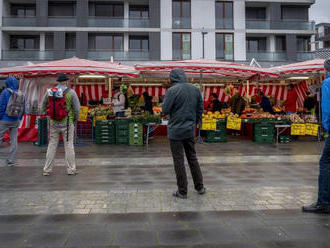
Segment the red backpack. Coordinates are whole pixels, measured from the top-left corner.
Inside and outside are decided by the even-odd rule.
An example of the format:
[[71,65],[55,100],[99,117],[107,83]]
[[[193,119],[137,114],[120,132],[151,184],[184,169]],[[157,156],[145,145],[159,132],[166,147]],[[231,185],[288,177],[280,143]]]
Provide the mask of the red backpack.
[[63,93],[57,88],[53,88],[49,91],[51,91],[52,95],[48,96],[48,102],[47,115],[53,120],[62,120],[68,116],[68,113],[66,109],[66,96],[65,98],[66,93],[70,90],[69,89],[68,87]]

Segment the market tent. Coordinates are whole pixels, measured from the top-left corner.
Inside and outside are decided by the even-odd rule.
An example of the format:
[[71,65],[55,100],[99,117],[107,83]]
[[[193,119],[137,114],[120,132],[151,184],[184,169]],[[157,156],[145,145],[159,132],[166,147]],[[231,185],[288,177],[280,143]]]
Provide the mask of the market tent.
[[294,76],[307,76],[305,75],[311,76],[320,74],[325,73],[324,66],[324,59],[314,59],[316,60],[311,60],[298,63],[290,64],[277,67],[269,68],[276,73],[280,74],[280,77],[284,78],[288,78]]
[[138,77],[140,73],[132,67],[122,65],[118,63],[104,62],[93,61],[74,57],[72,58],[31,65],[3,68],[0,69],[0,76],[7,76],[11,75],[25,78],[38,77],[55,76],[59,73],[64,73],[72,75],[81,74],[100,74],[109,76],[126,77]]
[[135,68],[140,71],[141,75],[146,78],[151,77],[168,77],[170,71],[175,68],[179,68],[183,69],[186,73],[188,77],[194,77],[199,78],[201,71],[204,78],[229,79],[236,79],[247,80],[253,77],[255,77],[260,80],[266,80],[270,78],[275,78],[279,76],[278,73],[273,70],[255,67],[239,64],[228,62],[223,62],[201,59],[199,60],[186,60],[182,61],[160,62],[149,63],[137,65],[136,64]]

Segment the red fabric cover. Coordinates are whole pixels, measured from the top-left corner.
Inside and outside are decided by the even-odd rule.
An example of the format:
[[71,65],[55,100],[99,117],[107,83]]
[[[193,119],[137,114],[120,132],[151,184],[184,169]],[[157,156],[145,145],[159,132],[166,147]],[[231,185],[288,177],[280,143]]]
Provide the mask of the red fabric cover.
[[298,96],[296,90],[289,90],[288,93],[287,99],[285,103],[286,111],[296,112],[297,106],[297,100]]

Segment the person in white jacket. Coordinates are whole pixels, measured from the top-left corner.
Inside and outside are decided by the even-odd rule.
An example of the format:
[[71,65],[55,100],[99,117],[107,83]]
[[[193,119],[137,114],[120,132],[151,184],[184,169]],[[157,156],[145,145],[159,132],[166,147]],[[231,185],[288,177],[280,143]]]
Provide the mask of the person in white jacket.
[[126,102],[125,95],[120,91],[120,87],[115,87],[114,90],[115,93],[112,99],[112,103],[114,111],[116,117],[124,117],[125,115],[125,100]]

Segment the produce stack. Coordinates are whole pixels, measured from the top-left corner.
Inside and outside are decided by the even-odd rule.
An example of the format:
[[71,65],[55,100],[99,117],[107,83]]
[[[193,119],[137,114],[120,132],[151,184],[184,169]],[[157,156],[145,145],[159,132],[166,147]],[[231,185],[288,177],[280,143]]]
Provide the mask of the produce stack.
[[274,124],[266,123],[256,123],[254,127],[254,141],[258,143],[273,143],[274,141],[274,134],[275,126]]
[[206,142],[212,143],[227,142],[226,127],[226,123],[225,119],[220,119],[216,121],[216,130],[214,131],[207,131],[206,138]]
[[143,127],[141,123],[130,123],[129,126],[129,145],[142,146],[143,144]]
[[115,126],[114,121],[104,120],[99,120],[101,121],[96,121],[95,130],[95,136],[96,144],[115,144],[116,139]]
[[40,118],[37,120],[38,128],[38,140],[36,144],[39,146],[47,145],[48,143],[48,118],[46,117],[42,118]]
[[130,120],[128,119],[117,119],[115,120],[116,128],[116,144],[128,144],[129,142],[129,126]]

